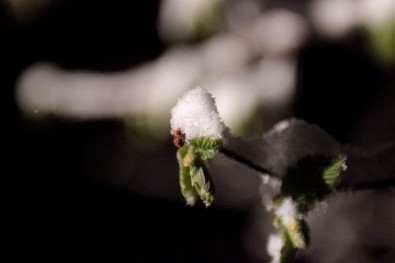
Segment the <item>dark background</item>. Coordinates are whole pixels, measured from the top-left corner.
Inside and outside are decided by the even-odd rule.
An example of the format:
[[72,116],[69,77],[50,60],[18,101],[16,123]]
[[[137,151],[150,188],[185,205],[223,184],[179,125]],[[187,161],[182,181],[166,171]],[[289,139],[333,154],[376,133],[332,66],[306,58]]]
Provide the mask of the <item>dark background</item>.
[[[106,156],[113,155],[114,145],[123,142],[117,137],[122,135],[122,125],[117,121],[109,120],[77,122],[53,116],[37,122],[27,119],[19,110],[14,99],[15,83],[21,71],[34,62],[43,60],[53,62],[66,69],[87,69],[109,72],[122,70],[159,56],[166,47],[160,40],[156,30],[156,18],[159,4],[155,1],[74,1],[56,1],[37,22],[30,25],[19,25],[13,22],[4,5],[0,6],[1,62],[2,66],[1,87],[5,100],[3,114],[3,129],[8,134],[3,137],[6,156],[3,178],[11,179],[11,183],[2,184],[8,189],[5,200],[10,210],[10,238],[8,243],[15,247],[14,260],[20,257],[57,262],[91,262],[101,260],[109,262],[256,262],[246,251],[241,238],[250,210],[246,208],[240,210],[220,208],[186,207],[180,196],[179,201],[168,200],[136,194],[124,187],[113,187],[100,178],[110,176],[110,169],[104,171]],[[300,51],[298,58],[298,73],[297,94],[294,106],[294,116],[319,125],[341,142],[361,147],[375,144],[380,136],[360,135],[355,138],[353,130],[375,101],[384,94],[388,101],[395,98],[393,90],[387,88],[388,83],[394,85],[393,71],[381,69],[368,54],[359,40],[359,35],[342,42],[312,41]],[[155,172],[155,163],[150,162],[150,155],[160,156],[167,155],[170,163],[168,173],[177,174],[177,164],[174,155],[176,150],[169,137],[168,141],[157,145],[153,153],[147,153],[136,148],[131,149],[140,166],[152,166]],[[368,119],[362,126],[366,129],[370,124],[380,122],[376,117]],[[96,141],[96,154],[89,143]],[[388,120],[394,129],[394,120],[387,116]],[[310,262],[307,258],[300,262]],[[176,184],[176,179],[170,179]]]

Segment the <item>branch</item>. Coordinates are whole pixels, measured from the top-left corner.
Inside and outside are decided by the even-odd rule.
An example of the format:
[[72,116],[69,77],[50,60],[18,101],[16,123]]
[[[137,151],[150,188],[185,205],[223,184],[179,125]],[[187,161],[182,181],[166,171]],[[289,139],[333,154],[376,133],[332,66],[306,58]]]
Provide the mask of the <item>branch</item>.
[[234,152],[225,148],[221,148],[219,151],[226,156],[240,163],[245,165],[250,168],[260,173],[261,173],[265,174],[269,176],[273,176],[273,173],[269,171],[269,170],[258,165],[257,164]]
[[[387,188],[391,188],[395,187],[395,179],[387,179],[389,180],[374,181],[366,182],[339,184],[335,189],[342,192],[351,191],[358,191],[378,189]],[[251,169],[255,170],[256,172],[265,174],[269,176],[274,176],[272,172],[265,168],[258,165],[252,161],[232,151],[225,148],[220,148],[220,152],[229,158],[233,159],[241,164],[245,165]]]
[[343,184],[340,183],[336,188],[337,191],[358,191],[369,190],[387,188],[395,188],[395,180],[393,179],[389,179],[387,180],[375,181],[358,183],[352,184],[353,183]]

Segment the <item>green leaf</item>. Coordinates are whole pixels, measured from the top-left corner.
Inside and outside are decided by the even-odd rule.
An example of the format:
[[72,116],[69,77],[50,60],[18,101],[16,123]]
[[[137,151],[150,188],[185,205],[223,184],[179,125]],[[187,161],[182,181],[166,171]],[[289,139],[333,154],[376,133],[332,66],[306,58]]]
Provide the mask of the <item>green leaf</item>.
[[274,218],[274,224],[278,227],[280,231],[280,235],[282,243],[282,246],[280,250],[279,261],[277,262],[283,263],[287,263],[292,262],[296,254],[297,249],[300,248],[302,249],[307,247],[309,242],[308,232],[307,225],[303,219],[299,219],[295,218],[291,222],[291,224],[283,222],[280,216],[276,215]]
[[288,236],[291,242],[293,247],[296,248],[304,249],[308,247],[310,242],[308,225],[307,224],[304,219],[293,217],[294,218],[290,218],[285,222],[283,221],[280,216],[276,215],[274,220],[276,225],[278,225],[281,231],[286,233]]
[[338,157],[333,158],[331,165],[325,168],[323,174],[323,178],[325,183],[331,188],[335,186],[339,179],[339,176],[343,169],[344,169],[346,160],[346,156],[342,155],[336,156]]
[[186,145],[182,146],[179,150],[178,148],[177,154],[177,158],[180,165],[181,163],[183,158],[185,157],[189,150],[190,146],[191,145]]
[[289,225],[284,225],[286,229],[292,243],[295,248],[301,248],[303,249],[308,247],[309,243],[309,241],[307,229],[307,225],[304,221],[303,219],[298,219],[294,218],[287,224]]
[[178,150],[177,154],[177,158],[179,163],[180,173],[180,184],[181,192],[186,200],[187,204],[192,206],[196,203],[198,196],[206,206],[210,206],[214,199],[215,188],[207,169],[203,162],[200,158],[196,153],[197,148],[190,144],[186,144]]
[[205,166],[201,161],[197,166],[195,166],[191,167],[191,183],[194,188],[201,199],[206,206],[210,206],[214,199],[215,190],[214,185],[208,172]]
[[186,201],[187,205],[194,206],[198,198],[198,194],[194,187],[192,185],[190,173],[190,167],[187,167],[184,166],[180,167],[180,178],[179,176],[181,192]]
[[213,158],[217,152],[218,152],[222,145],[222,141],[221,139],[217,139],[205,137],[198,137],[191,139],[188,143],[196,148],[195,153],[203,160],[205,160]]
[[196,203],[198,196],[198,194],[195,188],[193,187],[190,174],[191,172],[191,168],[183,164],[186,162],[184,161],[189,152],[191,147],[189,145],[185,145],[179,149],[177,153],[177,157],[179,164],[179,180],[181,191],[181,192],[187,203],[187,204],[192,206]]
[[193,146],[189,145],[187,150],[186,153],[182,159],[182,164],[187,167],[193,166],[196,160],[195,148]]

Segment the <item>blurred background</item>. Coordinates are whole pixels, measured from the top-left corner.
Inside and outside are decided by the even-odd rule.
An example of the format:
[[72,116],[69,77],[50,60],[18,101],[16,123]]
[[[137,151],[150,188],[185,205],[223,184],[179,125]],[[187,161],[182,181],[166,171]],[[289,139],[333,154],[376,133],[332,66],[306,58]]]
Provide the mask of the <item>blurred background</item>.
[[[1,83],[5,107],[3,125],[6,157],[3,177],[12,181],[6,201],[12,220],[10,243],[19,249],[13,258],[25,257],[56,262],[72,262],[104,260],[111,262],[270,262],[266,252],[266,239],[271,230],[271,216],[262,207],[258,177],[247,169],[221,156],[212,162],[210,169],[218,190],[212,207],[186,207],[178,186],[178,166],[169,127],[170,109],[185,91],[198,85],[205,87],[215,96],[221,117],[234,134],[249,138],[260,135],[282,119],[297,117],[318,125],[341,143],[368,153],[395,143],[395,0],[187,0],[140,1],[2,0],[0,4],[1,62],[2,66]],[[298,254],[296,262],[395,262],[395,192],[387,189],[334,195],[307,218],[311,226],[312,247]]]

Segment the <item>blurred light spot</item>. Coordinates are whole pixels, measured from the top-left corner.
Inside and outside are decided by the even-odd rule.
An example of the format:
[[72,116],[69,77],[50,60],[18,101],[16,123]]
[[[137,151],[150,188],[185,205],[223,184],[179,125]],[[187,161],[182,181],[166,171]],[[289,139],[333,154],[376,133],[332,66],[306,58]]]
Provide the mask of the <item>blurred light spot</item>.
[[231,130],[237,134],[241,130],[244,123],[251,115],[256,108],[258,102],[257,98],[245,84],[241,76],[229,76],[220,79],[208,85],[208,89],[216,99],[216,103],[220,117]]
[[[123,72],[113,74],[84,71],[66,71],[46,63],[36,64],[25,70],[21,75],[17,84],[16,97],[19,107],[29,116],[36,118],[51,114],[76,119],[115,118],[119,119],[138,118],[154,136],[168,135],[169,113],[171,108],[184,91],[195,86],[201,75],[201,60],[196,50],[188,48],[176,48],[168,51],[157,60]],[[35,109],[40,109],[40,114],[36,114]]]
[[371,26],[376,26],[381,24],[395,16],[395,0],[360,0],[360,15],[362,23]]
[[[129,104],[125,106],[125,99],[124,95],[128,93],[126,89],[132,88],[138,83],[137,79],[139,74],[148,74],[145,72],[137,72],[126,77],[124,74],[114,75],[106,75],[90,72],[70,72],[64,71],[49,64],[37,64],[26,70],[20,78],[16,91],[17,101],[20,107],[28,114],[38,108],[42,114],[47,113],[53,113],[57,115],[80,119],[89,118],[101,118],[118,116],[126,113],[131,109],[137,109],[135,106],[139,105],[145,99],[139,94],[141,90],[137,89],[133,96],[128,96],[130,100]],[[132,99],[137,97],[141,99]],[[124,107],[131,105],[133,107]]]
[[246,29],[251,26],[251,23],[258,18],[261,12],[260,2],[253,0],[244,0],[242,1],[232,1],[228,10],[227,15],[227,23],[230,29],[235,32],[243,34]]
[[195,39],[199,37],[204,36],[213,32],[217,29],[220,19],[222,6],[224,0],[162,0],[160,10],[158,21],[158,26],[160,34],[163,40],[167,42],[174,42]]
[[126,71],[112,74],[77,70],[67,71],[47,63],[36,64],[25,70],[19,78],[16,89],[16,100],[22,111],[32,118],[39,118],[49,114],[79,120],[105,118],[127,119],[132,127],[156,137],[168,137],[169,127],[170,109],[186,90],[200,85],[209,89],[216,97],[220,113],[226,124],[237,130],[255,115],[262,104],[276,105],[289,103],[292,97],[295,78],[295,63],[285,56],[277,56],[283,52],[289,52],[301,44],[305,30],[305,22],[296,14],[286,11],[273,11],[264,16],[268,19],[265,34],[278,30],[281,34],[285,34],[286,38],[279,38],[266,46],[267,52],[271,44],[276,56],[265,55],[264,59],[259,60],[256,52],[252,46],[259,47],[258,43],[252,44],[251,39],[246,39],[241,35],[226,33],[217,35],[200,44],[192,46],[177,45],[167,50],[157,59]]
[[187,90],[194,87],[198,82],[202,71],[201,62],[199,55],[195,50],[186,48],[178,48],[171,50],[162,56],[155,64],[152,69],[154,74],[149,84],[146,88],[148,91],[144,112],[146,113],[148,123],[152,129],[159,129],[159,127],[167,127],[170,119],[170,110],[174,105],[178,98]]
[[249,33],[249,39],[256,50],[260,50],[264,55],[268,54],[273,55],[286,54],[294,51],[302,45],[306,39],[308,31],[306,23],[303,17],[296,13],[284,10],[273,10],[265,13],[258,18],[254,23]]
[[317,0],[312,3],[310,12],[312,17],[313,23],[318,32],[324,36],[330,38],[339,38],[343,37],[347,34],[358,25],[358,7],[357,5],[358,1],[350,0]]
[[212,38],[203,45],[201,49],[201,57],[203,60],[203,68],[204,72],[208,75],[217,75],[221,76],[225,74],[229,74],[235,72],[239,70],[243,70],[247,64],[252,58],[253,53],[249,49],[246,42],[242,39],[234,35],[226,34],[228,35],[223,34]]
[[255,85],[256,93],[262,101],[280,104],[289,102],[293,98],[296,79],[296,63],[292,59],[288,58],[266,58],[261,61],[256,68],[251,79],[255,81]]
[[234,132],[239,133],[243,131],[243,127],[252,116],[257,113],[256,110],[262,107],[272,108],[274,106],[283,107],[289,104],[292,100],[295,90],[296,68],[296,64],[290,59],[285,58],[281,59],[268,58],[263,60],[250,70],[246,71],[240,71],[235,74],[224,76],[215,80],[209,81],[205,85],[215,97],[219,113],[225,124]]

